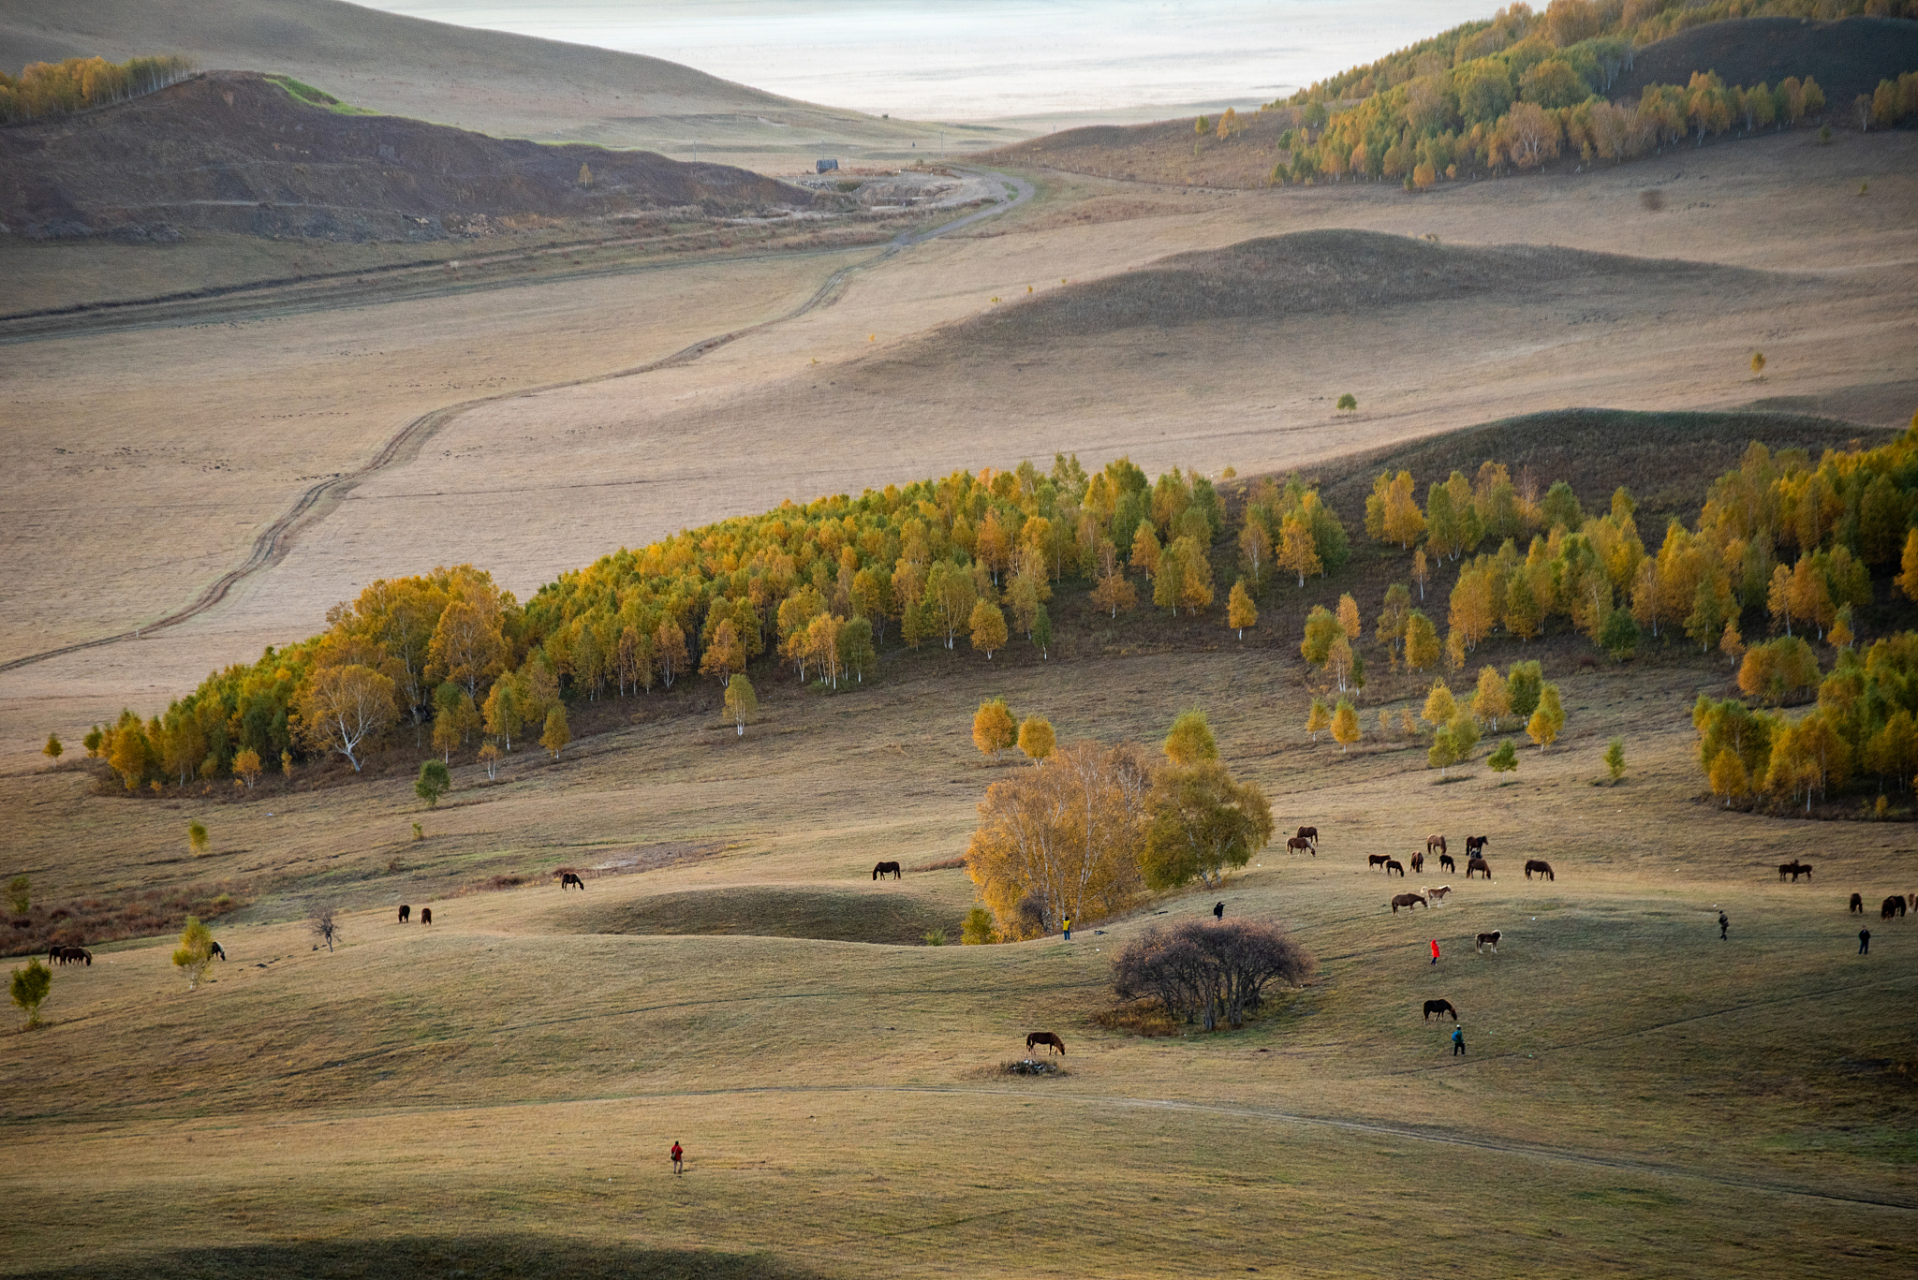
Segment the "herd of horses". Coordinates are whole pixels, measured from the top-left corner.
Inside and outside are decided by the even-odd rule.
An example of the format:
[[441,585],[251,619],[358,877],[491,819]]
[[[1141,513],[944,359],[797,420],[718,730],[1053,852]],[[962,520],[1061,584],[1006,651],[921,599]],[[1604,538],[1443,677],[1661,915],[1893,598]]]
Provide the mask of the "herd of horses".
[[[408,905],[402,904],[398,910],[398,922],[402,924],[409,923],[412,908]],[[431,908],[423,907],[420,912],[420,922],[424,925],[429,925],[433,922]]]
[[[1918,910],[1918,892],[1907,895],[1893,894],[1882,900],[1880,911],[1880,919],[1886,921],[1907,915],[1908,904],[1911,910]],[[1863,914],[1864,910],[1862,895],[1858,893],[1852,893],[1849,900],[1849,911],[1853,914]]]

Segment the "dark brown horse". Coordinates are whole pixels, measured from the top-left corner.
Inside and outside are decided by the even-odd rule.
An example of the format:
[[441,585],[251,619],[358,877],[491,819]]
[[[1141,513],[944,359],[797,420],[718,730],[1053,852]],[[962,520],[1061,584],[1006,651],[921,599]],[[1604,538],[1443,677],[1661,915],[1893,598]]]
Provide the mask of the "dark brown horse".
[[1904,896],[1895,894],[1885,899],[1881,906],[1881,920],[1891,920],[1894,916],[1903,917],[1908,913]]
[[1502,930],[1495,930],[1488,933],[1481,933],[1476,935],[1475,950],[1480,950],[1489,945],[1495,955],[1498,950],[1498,944],[1502,936]]
[[1862,895],[1855,892],[1850,895],[1849,904],[1849,913],[1856,914],[1863,914],[1863,909]]
[[422,907],[420,914],[420,920],[423,925],[430,925],[432,922],[432,913],[430,907]]
[[222,961],[226,961],[227,957],[222,945],[216,941],[209,942],[209,955]]
[[1391,861],[1389,855],[1368,855],[1368,869],[1375,867],[1383,867]]
[[1440,999],[1424,1001],[1423,1012],[1427,1021],[1434,1014],[1440,1015],[1441,1022],[1445,1014],[1450,1013],[1456,1023],[1458,1016],[1456,1009],[1448,1000]]
[[1535,871],[1549,881],[1556,881],[1551,865],[1546,861],[1534,859],[1526,862],[1524,866],[1525,879],[1530,880]]
[[583,892],[585,888],[582,877],[575,872],[561,872],[560,877],[560,883],[563,892],[568,886],[576,886]]
[[1481,857],[1470,857],[1467,864],[1466,879],[1471,879],[1474,872],[1482,873],[1488,881],[1491,876],[1489,865],[1486,860]]
[[411,910],[410,905],[402,904],[398,910],[398,922],[403,923],[409,922],[411,914]]
[[1399,861],[1388,859],[1384,866],[1385,873],[1389,876],[1395,872],[1403,879],[1406,874],[1405,868]]
[[1422,873],[1425,861],[1425,854],[1422,852],[1415,852],[1409,860],[1409,864],[1412,870],[1417,871]]
[[1315,844],[1319,837],[1318,829],[1314,826],[1300,826],[1296,834],[1298,838],[1309,840]]
[[887,875],[891,875],[896,880],[902,878],[901,864],[896,861],[883,861],[876,864],[872,873],[872,880],[876,881]]
[[1421,905],[1430,906],[1425,897],[1417,893],[1404,893],[1393,896],[1389,902],[1395,915],[1402,906],[1411,909]]
[[1455,860],[1448,854],[1441,853],[1439,860],[1439,864],[1441,868],[1455,873],[1457,869]]
[[1489,836],[1466,836],[1466,850],[1468,857],[1481,854],[1489,841]]
[[1288,850],[1294,854],[1302,851],[1316,857],[1316,850],[1312,841],[1305,837],[1300,836],[1288,838],[1287,843]]
[[1809,879],[1812,873],[1811,865],[1795,860],[1778,866],[1779,877],[1782,882],[1788,877],[1794,884],[1801,874]]
[[1426,850],[1428,854],[1435,850],[1444,855],[1447,851],[1446,839],[1442,834],[1428,835],[1426,843]]
[[1030,1032],[1026,1039],[1026,1046],[1029,1053],[1035,1046],[1044,1045],[1057,1050],[1061,1057],[1065,1055],[1065,1047],[1061,1038],[1054,1032]]

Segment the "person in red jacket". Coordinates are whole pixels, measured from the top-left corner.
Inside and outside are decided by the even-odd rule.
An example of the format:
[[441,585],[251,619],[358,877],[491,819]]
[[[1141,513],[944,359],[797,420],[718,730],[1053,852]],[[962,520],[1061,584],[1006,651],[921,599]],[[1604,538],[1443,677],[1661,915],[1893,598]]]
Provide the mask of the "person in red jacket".
[[1439,962],[1440,954],[1440,949],[1436,939],[1430,941],[1431,958],[1431,962],[1434,966]]
[[678,1175],[683,1173],[683,1149],[676,1139],[671,1148],[670,1153],[674,1174]]

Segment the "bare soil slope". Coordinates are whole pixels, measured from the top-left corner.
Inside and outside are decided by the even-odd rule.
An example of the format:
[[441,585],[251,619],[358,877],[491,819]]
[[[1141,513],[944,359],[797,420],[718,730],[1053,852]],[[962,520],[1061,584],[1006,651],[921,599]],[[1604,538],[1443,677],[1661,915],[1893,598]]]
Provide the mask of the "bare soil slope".
[[35,239],[103,234],[136,238],[177,238],[178,226],[325,239],[437,239],[450,232],[484,233],[490,219],[575,218],[674,208],[708,214],[809,206],[814,194],[731,166],[686,164],[653,154],[507,140],[397,117],[345,115],[297,99],[279,84],[255,72],[216,72],[111,108],[0,128],[0,166],[12,177],[0,199],[0,221]]
[[1918,21],[1859,16],[1829,23],[1813,23],[1790,18],[1737,19],[1691,28],[1636,51],[1633,66],[1614,83],[1613,98],[1636,100],[1645,84],[1686,84],[1693,71],[1715,71],[1727,85],[1777,84],[1786,77],[1816,78],[1832,107],[1843,113],[1857,94],[1869,94],[1881,79],[1893,79],[1918,67]]

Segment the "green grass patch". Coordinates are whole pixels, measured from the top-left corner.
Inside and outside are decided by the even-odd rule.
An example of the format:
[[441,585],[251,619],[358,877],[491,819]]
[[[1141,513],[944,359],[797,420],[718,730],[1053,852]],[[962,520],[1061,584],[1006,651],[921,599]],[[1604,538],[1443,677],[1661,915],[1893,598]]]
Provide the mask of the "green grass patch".
[[378,111],[345,103],[322,90],[286,75],[268,75],[267,79],[283,88],[291,97],[306,104],[324,108],[335,114],[354,116],[369,116],[382,114]]

